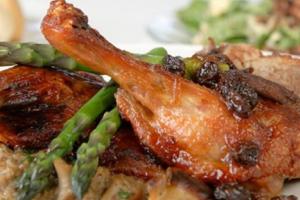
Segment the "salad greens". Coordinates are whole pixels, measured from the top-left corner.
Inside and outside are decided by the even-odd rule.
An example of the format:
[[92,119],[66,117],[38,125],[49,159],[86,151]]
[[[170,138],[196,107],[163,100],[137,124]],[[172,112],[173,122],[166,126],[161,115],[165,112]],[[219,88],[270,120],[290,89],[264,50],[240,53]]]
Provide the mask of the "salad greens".
[[195,33],[197,32],[201,21],[204,21],[206,16],[208,15],[208,11],[207,9],[209,5],[209,1],[207,0],[193,0],[189,6],[183,9],[178,11],[178,16],[180,19],[186,26],[189,30]]
[[179,19],[189,31],[195,34],[194,42],[203,44],[207,43],[209,37],[213,38],[216,43],[219,44],[223,42],[232,43],[248,43],[255,44],[257,47],[262,48],[268,47],[283,50],[292,48],[300,44],[300,26],[291,27],[283,21],[276,21],[276,17],[273,13],[273,0],[262,0],[255,2],[247,0],[226,0],[222,1],[212,0],[192,0],[191,4],[181,10],[178,11],[177,15]]

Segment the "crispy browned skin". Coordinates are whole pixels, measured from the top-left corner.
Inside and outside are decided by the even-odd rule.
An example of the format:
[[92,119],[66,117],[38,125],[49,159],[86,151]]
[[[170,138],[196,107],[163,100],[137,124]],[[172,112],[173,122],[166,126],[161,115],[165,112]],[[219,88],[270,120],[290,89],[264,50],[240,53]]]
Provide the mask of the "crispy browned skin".
[[65,121],[71,117],[84,103],[96,93],[100,86],[94,86],[83,81],[69,77],[61,73],[45,69],[32,68],[23,66],[20,66],[0,72],[0,142],[7,144],[13,147],[19,146],[23,148],[32,148],[37,149],[47,147],[49,143],[61,130]]
[[138,139],[135,135],[133,129],[128,125],[123,125],[114,137],[109,147],[101,157],[101,165],[108,167],[112,171],[116,173],[120,173],[141,178],[147,180],[158,177],[162,175],[163,171],[159,165],[160,163],[156,159],[143,149]]
[[[64,122],[73,115],[75,111],[97,91],[101,84],[101,80],[96,80],[95,86],[76,79],[71,78],[62,73],[50,70],[19,66],[5,71],[0,72],[0,97],[1,101],[0,114],[0,141],[11,146],[19,146],[27,148],[39,148],[46,147],[52,138],[56,136],[61,129]],[[114,172],[135,176],[147,180],[151,178],[157,177],[163,173],[157,160],[146,152],[140,144],[138,139],[134,134],[133,129],[128,125],[123,125],[113,139],[112,143],[101,158],[101,165],[107,166]],[[87,77],[87,74],[81,74],[85,78],[95,82],[94,77]]]
[[[42,24],[42,31],[51,44],[61,51],[99,72],[110,75],[121,87],[116,97],[119,109],[123,116],[131,122],[137,135],[142,143],[146,145],[162,159],[170,165],[181,169],[197,178],[216,183],[223,183],[235,181],[241,182],[276,175],[283,177],[295,178],[300,176],[300,119],[299,114],[287,106],[277,104],[271,101],[261,100],[251,116],[247,119],[240,119],[233,116],[217,93],[161,70],[160,66],[153,66],[137,60],[125,54],[105,40],[98,32],[89,27],[87,17],[79,10],[61,0],[52,1],[51,7]],[[256,146],[257,161],[249,165],[238,161],[237,156],[241,150]]]

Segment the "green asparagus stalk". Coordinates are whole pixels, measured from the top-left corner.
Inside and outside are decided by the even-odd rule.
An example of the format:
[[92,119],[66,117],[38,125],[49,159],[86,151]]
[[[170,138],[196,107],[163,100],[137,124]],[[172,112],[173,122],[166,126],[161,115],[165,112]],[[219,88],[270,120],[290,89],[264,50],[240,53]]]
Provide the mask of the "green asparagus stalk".
[[[87,67],[82,65],[71,58],[64,55],[51,46],[47,44],[27,43],[22,43],[0,42],[0,66],[5,66],[9,65],[20,64],[38,67],[48,67],[53,66],[60,67],[65,69],[77,71],[95,72]],[[137,58],[149,63],[154,64],[163,64],[163,60],[168,54],[165,48],[158,47],[160,48],[155,48],[144,54],[134,54],[127,52]],[[191,79],[191,77],[199,67],[201,63],[199,59],[192,57],[188,58],[184,58],[183,60],[186,66],[185,71],[185,78]]]
[[47,67],[54,66],[64,68],[70,70],[82,71],[93,72],[92,70],[85,66],[77,62],[73,59],[64,55],[56,50],[51,46],[47,44],[27,43],[0,42],[0,66],[5,66],[18,64],[21,65],[27,65],[37,67]]
[[[65,124],[63,131],[50,144],[48,152],[40,152],[32,162],[29,167],[20,178],[17,185],[18,191],[18,195],[17,199],[22,200],[27,200],[31,199],[37,194],[46,188],[50,183],[52,175],[54,171],[53,165],[53,161],[58,158],[63,156],[72,150],[73,145],[85,128],[89,126],[103,111],[114,104],[113,95],[117,87],[111,86],[101,90],[89,101],[69,120]],[[78,151],[78,158],[72,172],[72,186],[78,198],[81,198],[89,186],[91,179],[94,175],[99,161],[99,156],[109,145],[111,137],[121,124],[117,110],[113,109],[110,113],[106,114],[97,128],[92,132],[88,143],[82,145]],[[0,42],[0,66],[19,64],[41,67],[55,66],[70,70],[77,70],[90,72],[94,72],[71,58],[64,55],[59,52],[51,46],[46,44],[26,43],[16,43]],[[164,48],[156,48],[145,54],[131,54],[146,62],[153,64],[163,64],[163,60],[168,53]]]
[[[96,172],[99,162],[99,158],[101,155],[110,144],[111,139],[113,135],[117,130],[121,124],[121,120],[118,112],[115,107],[111,112],[105,114],[96,129],[92,131],[88,143],[83,143],[80,147],[77,152],[77,159],[74,166],[72,170],[72,187],[74,192],[78,199],[82,199],[84,195],[88,189],[92,179]],[[162,64],[164,58],[167,54],[167,51],[163,48],[155,48],[145,54],[134,54],[128,53],[146,62],[153,64]]]
[[83,196],[88,189],[89,186],[93,177],[96,173],[99,162],[99,157],[105,150],[110,144],[111,139],[113,135],[119,127],[121,123],[121,120],[117,108],[115,108],[109,112],[104,114],[103,118],[99,124],[96,129],[91,132],[88,143],[83,143],[80,147],[77,152],[77,159],[74,166],[72,170],[72,187],[74,192],[78,199],[82,199]]
[[[20,178],[17,185],[18,191],[18,200],[27,200],[31,199],[37,194],[44,190],[50,183],[54,171],[53,164],[54,160],[63,156],[72,150],[73,145],[83,131],[87,127],[102,113],[114,103],[113,95],[117,87],[111,86],[101,90],[76,113],[71,119],[67,121],[62,132],[50,144],[48,152],[40,152]],[[72,171],[72,185],[74,192],[78,198],[82,198],[84,194],[87,190],[92,178],[96,172],[100,156],[109,145],[112,136],[116,131],[120,125],[121,121],[116,108],[104,116],[102,120],[94,131],[92,132],[88,143],[82,144],[77,153],[77,160]],[[88,68],[78,63],[74,60],[60,53],[51,46],[46,44],[24,43],[0,43],[0,66],[19,64],[24,64],[37,67],[42,67],[55,66],[70,70],[78,70],[82,71],[93,72]],[[156,48],[145,54],[131,54],[134,56],[146,62],[153,64],[163,64],[164,57],[168,55],[166,50],[162,48]],[[184,59],[187,69],[188,74],[195,70],[199,65],[198,60],[190,59]]]
[[50,143],[49,150],[46,152],[42,152],[38,153],[37,157],[32,161],[29,167],[23,174],[20,178],[17,184],[18,191],[17,200],[30,200],[37,194],[44,190],[49,184],[50,178],[54,170],[53,165],[53,161],[58,158],[62,157],[72,150],[74,142],[75,142],[83,131],[94,122],[96,118],[108,108],[114,105],[114,94],[117,88],[114,86],[107,86],[101,90],[85,104],[82,107],[73,117],[66,122],[64,127],[61,133]]
[[[92,70],[85,66],[77,62],[73,59],[64,55],[58,51],[50,45],[46,44],[30,43],[20,43],[4,42],[0,42],[0,66],[5,66],[18,64],[39,67],[47,67],[54,66],[59,67],[70,70],[81,71],[93,72]],[[157,64],[161,64],[163,59],[167,54],[167,51],[163,48],[155,48],[145,54],[133,54],[138,58],[150,63]]]

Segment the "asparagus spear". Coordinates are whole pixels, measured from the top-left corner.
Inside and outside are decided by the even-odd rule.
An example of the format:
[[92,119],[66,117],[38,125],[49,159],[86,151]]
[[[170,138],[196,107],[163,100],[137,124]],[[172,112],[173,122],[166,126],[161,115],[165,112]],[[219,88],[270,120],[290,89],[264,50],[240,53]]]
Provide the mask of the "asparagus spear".
[[[95,72],[87,67],[80,64],[73,59],[62,54],[55,49],[51,46],[47,44],[27,43],[18,43],[4,42],[0,42],[0,66],[4,66],[17,64],[21,64],[33,66],[38,67],[45,67],[54,66],[59,67],[70,70],[80,71]],[[133,54],[129,53],[137,58],[149,63],[154,64],[164,64],[163,62],[164,58],[169,54],[164,48],[155,48],[144,54]],[[186,67],[185,70],[185,78],[190,79],[192,74],[199,68],[201,60],[192,57],[183,59]]]
[[[77,139],[82,131],[94,121],[96,117],[106,109],[113,101],[113,94],[117,87],[111,87],[103,90],[98,93],[86,104],[66,123],[62,132],[51,143],[48,152],[40,152],[20,178],[17,184],[19,200],[26,200],[32,198],[48,186],[53,172],[53,161],[58,158],[63,156],[71,150],[74,143]],[[0,42],[0,66],[19,64],[24,64],[39,67],[55,66],[70,70],[78,70],[92,72],[90,69],[78,63],[74,60],[62,54],[51,46],[46,44],[26,43],[18,43]],[[162,48],[156,48],[145,54],[136,56],[147,62],[155,64],[160,64],[167,52]],[[116,116],[112,119],[118,128],[120,122],[116,122]],[[115,110],[112,115],[117,115]],[[100,146],[107,143],[101,144],[100,140]],[[101,108],[97,108],[98,104]],[[98,132],[97,128],[94,132]],[[110,137],[106,138],[109,140]]]
[[[66,56],[59,52],[54,48],[50,45],[46,44],[30,43],[20,43],[4,42],[0,42],[0,66],[5,66],[10,65],[21,64],[33,66],[38,67],[45,67],[54,66],[64,68],[70,70],[78,70],[83,71],[94,72],[87,67],[82,65],[71,58]],[[163,57],[167,55],[167,51],[163,48],[155,48],[145,54],[133,54],[138,58],[150,63],[157,64],[161,64]]]
[[[17,185],[19,190],[18,197],[19,200],[26,200],[32,198],[50,184],[50,175],[51,177],[53,170],[53,161],[71,151],[72,147],[74,143],[85,128],[91,124],[95,119],[101,113],[113,103],[113,94],[116,90],[116,87],[109,87],[102,90],[98,93],[75,114],[66,124],[62,132],[51,142],[48,153],[40,152],[21,177]],[[72,184],[77,197],[81,198],[88,187],[97,167],[99,160],[98,156],[102,153],[109,144],[112,135],[120,125],[120,119],[117,110],[115,108],[105,116],[99,125],[92,133],[88,143],[82,145],[78,151],[78,159],[73,170]],[[78,63],[73,59],[63,55],[51,46],[46,44],[24,43],[16,43],[0,42],[0,66],[19,64],[24,64],[39,67],[55,66],[70,70],[78,70],[92,72],[90,69]],[[156,48],[145,54],[134,54],[134,56],[146,62],[154,64],[163,64],[163,60],[167,55],[167,51],[162,48]],[[186,63],[190,66],[190,62]]]
[[72,184],[73,190],[76,195],[78,199],[82,199],[83,195],[87,190],[90,184],[91,180],[96,173],[99,162],[99,157],[105,150],[110,144],[111,139],[113,135],[119,127],[121,123],[121,120],[117,108],[115,108],[109,112],[104,114],[103,118],[95,130],[93,130],[89,138],[88,143],[83,143],[80,147],[77,152],[77,159],[74,166],[72,170]]
[[93,72],[92,70],[87,67],[82,65],[71,58],[66,56],[59,52],[51,46],[47,44],[25,43],[0,42],[0,66],[15,65],[15,64],[28,65],[38,67],[44,67],[55,66],[63,68],[70,70],[78,70],[82,71]]
[[46,188],[49,184],[49,178],[53,172],[53,164],[52,164],[54,160],[65,155],[72,150],[73,145],[80,135],[87,127],[93,123],[96,118],[108,108],[114,104],[114,94],[117,88],[114,86],[109,86],[102,89],[93,97],[70,119],[66,122],[64,127],[62,131],[50,144],[48,152],[40,152],[20,178],[17,184],[18,192],[17,200],[30,200],[37,194]]
[[[54,48],[50,45],[46,44],[30,43],[20,43],[4,42],[0,42],[0,66],[5,66],[18,64],[23,65],[27,65],[37,67],[47,67],[54,66],[59,67],[70,70],[76,71],[80,71],[95,72],[87,67],[82,65],[71,58],[66,56],[59,52]],[[155,48],[144,54],[133,54],[129,53],[137,58],[149,63],[154,64],[163,64],[163,59],[168,53],[164,48],[158,47],[160,48]]]
[[[110,144],[110,140],[121,124],[121,120],[118,112],[116,107],[110,112],[105,114],[96,129],[92,131],[88,143],[83,143],[80,147],[77,152],[77,159],[74,166],[72,170],[72,187],[74,192],[78,199],[82,199],[90,184],[91,180],[95,174],[99,163],[99,157],[105,150]],[[165,56],[167,56],[167,51],[163,48],[155,48],[145,54],[134,54],[128,53],[146,62],[153,64],[162,64]]]
[[[40,152],[21,177],[17,186],[19,190],[18,199],[23,200],[31,199],[49,185],[51,176],[53,172],[53,161],[71,151],[72,147],[74,143],[85,128],[91,124],[95,119],[101,113],[113,102],[113,97],[116,87],[110,87],[102,90],[98,93],[73,116],[66,124],[61,134],[51,142],[48,153]],[[73,189],[77,197],[81,198],[88,188],[90,182],[96,171],[99,161],[99,157],[109,145],[111,137],[115,133],[121,122],[117,111],[115,107],[110,113],[106,114],[96,129],[92,132],[88,143],[82,144],[77,153],[78,158],[72,172],[72,183]],[[15,64],[24,64],[39,67],[55,66],[70,70],[78,70],[91,72],[90,69],[78,63],[74,60],[60,53],[49,45],[45,44],[23,43],[0,43],[0,66]],[[145,54],[135,54],[134,56],[146,62],[154,64],[163,64],[164,58],[168,55],[166,50],[162,48],[156,48]],[[196,67],[188,60],[184,60],[189,69]],[[97,106],[100,106],[98,110]]]

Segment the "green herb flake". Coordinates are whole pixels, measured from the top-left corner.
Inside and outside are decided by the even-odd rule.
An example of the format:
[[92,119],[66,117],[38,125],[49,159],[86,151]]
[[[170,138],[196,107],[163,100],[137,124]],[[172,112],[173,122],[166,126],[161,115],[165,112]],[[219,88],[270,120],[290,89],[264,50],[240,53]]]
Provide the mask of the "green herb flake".
[[131,192],[123,190],[124,189],[120,189],[118,193],[118,198],[121,200],[128,200],[129,198],[132,194]]

